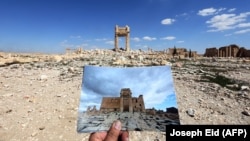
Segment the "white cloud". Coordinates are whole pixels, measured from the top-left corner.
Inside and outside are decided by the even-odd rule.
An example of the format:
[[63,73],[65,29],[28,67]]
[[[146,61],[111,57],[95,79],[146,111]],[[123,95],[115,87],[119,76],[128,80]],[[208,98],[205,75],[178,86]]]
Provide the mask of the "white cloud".
[[95,39],[95,41],[106,41],[108,39],[104,38],[99,38],[101,39]]
[[60,44],[62,47],[74,49],[79,48],[84,48],[88,47],[88,44],[84,43],[80,44],[71,44],[67,41],[69,40],[65,40],[60,43]]
[[140,40],[140,38],[136,37],[130,39],[137,42],[141,41]]
[[62,45],[67,43],[68,41],[69,40],[65,40],[63,41],[59,44],[63,44]]
[[205,9],[199,10],[197,14],[201,16],[208,16],[217,14],[222,11],[226,10],[226,8],[222,8],[216,9],[212,7],[211,8],[207,8]]
[[189,15],[186,13],[181,13],[183,14],[176,15],[176,17],[185,16]]
[[165,18],[167,19],[163,19],[161,22],[161,24],[165,25],[169,25],[176,21],[175,19]]
[[228,12],[233,12],[237,9],[235,8],[231,8],[233,9],[229,9]]
[[217,9],[217,12],[215,13],[216,14],[222,11],[226,10],[226,8],[221,8]]
[[196,14],[203,16],[207,16],[212,15],[216,13],[217,9],[210,7],[212,8],[207,8],[202,10],[198,10],[200,11]]
[[184,41],[177,41],[177,43],[184,43]]
[[240,30],[233,33],[238,34],[243,34],[249,32],[250,32],[250,28],[248,29]]
[[232,29],[246,27],[250,26],[249,25],[249,23],[242,23],[247,20],[247,18],[250,14],[250,12],[247,12],[243,13],[238,14],[240,15],[232,14],[225,14],[217,15],[213,17],[208,21],[205,22],[210,25],[208,26],[214,29],[208,30],[208,32],[214,32],[227,30]]
[[242,28],[246,27],[250,27],[250,23],[241,23],[236,26]]
[[187,16],[189,14],[186,13],[182,13],[181,16]]
[[144,36],[143,39],[148,41],[152,41],[157,39],[154,37]]
[[107,44],[114,45],[114,41],[106,41],[105,43]]
[[88,44],[84,43],[83,44],[77,45],[74,46],[77,48],[83,48],[88,46]]
[[70,38],[76,39],[80,39],[82,37],[79,35],[77,36],[70,36]]
[[173,36],[169,36],[161,38],[163,40],[173,40],[177,38]]
[[65,40],[60,43],[60,45],[63,47],[68,48],[72,48],[76,47],[72,44],[69,44],[68,40]]

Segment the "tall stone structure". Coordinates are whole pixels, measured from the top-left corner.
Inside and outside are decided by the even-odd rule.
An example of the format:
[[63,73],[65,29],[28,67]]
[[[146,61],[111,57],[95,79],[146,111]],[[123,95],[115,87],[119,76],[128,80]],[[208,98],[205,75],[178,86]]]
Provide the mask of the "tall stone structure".
[[118,25],[116,25],[115,28],[115,51],[118,51],[119,50],[118,39],[120,37],[126,37],[126,40],[125,47],[126,45],[125,49],[126,51],[130,51],[130,29],[127,25],[124,27],[118,27]]
[[207,57],[218,57],[219,54],[218,53],[219,50],[218,49],[214,47],[215,48],[206,48],[206,50],[204,56]]
[[204,56],[207,57],[248,57],[250,56],[248,52],[249,51],[243,48],[240,48],[240,47],[234,44],[231,44],[231,45],[220,47],[219,49],[213,48],[206,48],[206,50]]
[[128,88],[122,88],[120,92],[120,97],[104,97],[103,96],[101,105],[100,110],[100,112],[136,112],[145,112],[145,107],[143,97],[142,95],[139,95],[139,97],[132,97],[132,93],[130,89]]
[[237,53],[237,57],[250,57],[250,50],[248,50],[243,47],[241,47]]
[[239,52],[239,47],[236,45],[230,45],[228,46],[220,47],[218,52],[218,56],[221,57],[236,57],[238,50]]

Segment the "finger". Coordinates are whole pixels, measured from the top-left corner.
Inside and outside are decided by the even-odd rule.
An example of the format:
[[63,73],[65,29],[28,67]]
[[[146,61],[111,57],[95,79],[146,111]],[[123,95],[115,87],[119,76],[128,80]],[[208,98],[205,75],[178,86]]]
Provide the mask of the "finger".
[[105,140],[106,141],[117,141],[118,139],[121,128],[121,122],[118,120],[114,122],[109,130],[107,134],[107,136]]
[[103,141],[107,135],[107,132],[95,132],[97,133],[92,133],[89,138],[89,141]]
[[121,135],[121,141],[129,141],[129,135],[128,131],[123,131]]

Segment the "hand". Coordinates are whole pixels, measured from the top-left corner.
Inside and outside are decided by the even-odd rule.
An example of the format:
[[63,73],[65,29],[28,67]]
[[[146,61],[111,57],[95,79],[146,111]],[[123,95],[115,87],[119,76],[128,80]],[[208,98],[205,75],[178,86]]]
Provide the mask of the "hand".
[[128,141],[128,137],[129,135],[127,131],[121,131],[121,127],[122,127],[121,123],[118,119],[117,121],[114,121],[108,132],[100,132],[92,133],[89,138],[89,141]]

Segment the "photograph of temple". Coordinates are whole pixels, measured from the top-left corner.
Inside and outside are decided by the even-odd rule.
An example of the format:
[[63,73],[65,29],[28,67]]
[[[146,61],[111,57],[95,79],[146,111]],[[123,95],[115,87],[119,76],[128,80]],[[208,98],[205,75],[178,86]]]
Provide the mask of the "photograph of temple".
[[123,88],[120,93],[120,97],[104,97],[102,98],[102,102],[100,110],[100,112],[131,112],[129,113],[136,112],[145,112],[145,108],[144,104],[143,95],[141,95],[138,97],[132,97],[132,93],[130,89],[128,88]]
[[141,131],[160,131],[164,132],[166,128],[166,125],[180,125],[177,103],[170,66],[143,67],[127,68],[105,67],[89,66],[85,66],[84,71],[84,76],[81,95],[78,115],[77,128],[77,133],[86,133],[100,131],[107,131],[114,120],[120,120],[124,126],[122,130]]

